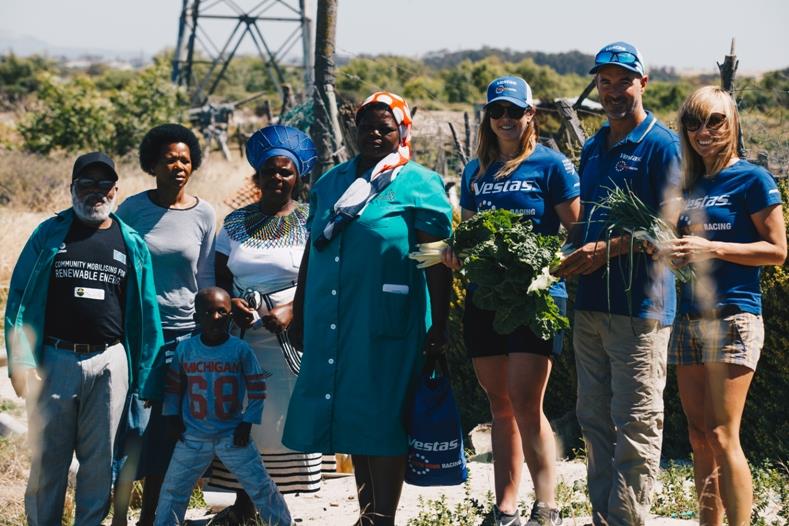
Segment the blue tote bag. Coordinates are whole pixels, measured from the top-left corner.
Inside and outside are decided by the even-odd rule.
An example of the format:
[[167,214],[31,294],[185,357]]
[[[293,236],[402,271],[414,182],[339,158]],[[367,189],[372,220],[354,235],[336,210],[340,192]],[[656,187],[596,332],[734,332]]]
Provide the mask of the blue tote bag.
[[418,486],[440,486],[461,484],[467,480],[467,471],[460,420],[448,377],[446,358],[442,356],[428,360],[413,398],[408,419],[408,435],[409,445],[405,481],[410,484]]

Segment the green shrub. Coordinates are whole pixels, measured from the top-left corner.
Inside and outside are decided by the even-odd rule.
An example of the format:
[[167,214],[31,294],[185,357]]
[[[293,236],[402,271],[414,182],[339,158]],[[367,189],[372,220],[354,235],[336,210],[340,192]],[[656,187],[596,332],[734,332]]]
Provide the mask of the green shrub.
[[82,74],[66,81],[60,80],[46,73],[37,77],[40,84],[35,105],[19,125],[19,131],[23,139],[25,149],[30,152],[44,154],[59,150],[70,152],[90,150],[100,150],[113,154],[122,155],[137,148],[144,133],[152,126],[163,122],[178,121],[183,103],[180,90],[170,83],[168,66],[163,60],[141,71],[131,80],[122,84],[123,89],[100,90],[93,79]]
[[38,102],[34,110],[27,114],[19,126],[19,131],[23,138],[25,147],[29,152],[46,154],[55,149],[61,148],[70,151],[94,149],[111,150],[114,129],[110,116],[112,109],[108,100],[100,95],[93,80],[85,76],[78,76],[68,82],[60,82],[49,74],[43,74],[39,78]]

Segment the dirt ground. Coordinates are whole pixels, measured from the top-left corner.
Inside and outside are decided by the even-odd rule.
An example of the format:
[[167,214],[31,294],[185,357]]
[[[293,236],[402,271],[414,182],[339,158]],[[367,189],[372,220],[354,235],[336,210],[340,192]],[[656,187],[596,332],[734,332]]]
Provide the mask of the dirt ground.
[[[287,495],[286,500],[294,518],[298,524],[311,525],[350,526],[358,515],[358,506],[353,475],[324,480],[321,491],[313,494]],[[12,479],[7,472],[0,486],[0,525],[12,525],[15,517],[20,517],[27,472],[26,456],[21,451],[11,468],[17,473]],[[423,501],[435,500],[445,495],[450,507],[464,499],[464,486],[424,488],[405,485],[398,510],[397,525],[405,526],[409,520],[417,516]],[[484,502],[488,491],[493,489],[493,467],[491,463],[471,462],[469,466],[471,496]],[[24,413],[21,402],[14,394],[7,376],[7,367],[0,367],[0,401],[4,418],[10,416],[24,425]],[[233,495],[207,492],[204,496],[210,508],[202,509],[190,509],[187,518],[195,520],[197,524],[205,524],[214,511],[232,503]],[[569,484],[585,478],[585,466],[579,462],[559,462],[558,467],[558,477]],[[524,469],[519,500],[531,505],[533,488],[528,473]],[[666,526],[695,524],[691,521],[666,518],[649,519],[648,526]],[[590,517],[565,517],[565,526],[580,526],[591,522]]]

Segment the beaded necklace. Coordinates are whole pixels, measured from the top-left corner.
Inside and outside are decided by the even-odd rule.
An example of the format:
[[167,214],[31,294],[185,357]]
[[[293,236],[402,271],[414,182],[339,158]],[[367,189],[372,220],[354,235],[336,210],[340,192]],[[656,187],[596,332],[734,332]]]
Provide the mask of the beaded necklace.
[[275,216],[264,214],[260,209],[258,204],[254,203],[230,213],[225,219],[224,227],[231,239],[246,246],[257,249],[274,248],[281,248],[305,245],[307,238],[307,231],[305,226],[309,208],[307,204],[298,204],[291,214],[284,216]]

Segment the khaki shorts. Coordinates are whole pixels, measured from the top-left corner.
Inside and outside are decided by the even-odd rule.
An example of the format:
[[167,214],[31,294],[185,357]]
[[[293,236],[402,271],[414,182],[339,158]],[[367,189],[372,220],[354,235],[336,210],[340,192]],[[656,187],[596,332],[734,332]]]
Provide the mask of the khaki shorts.
[[718,362],[741,365],[755,371],[764,343],[764,328],[762,316],[743,312],[717,319],[691,319],[686,316],[678,317],[673,327],[668,354],[668,363],[674,365],[689,365]]

